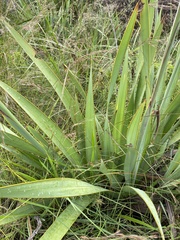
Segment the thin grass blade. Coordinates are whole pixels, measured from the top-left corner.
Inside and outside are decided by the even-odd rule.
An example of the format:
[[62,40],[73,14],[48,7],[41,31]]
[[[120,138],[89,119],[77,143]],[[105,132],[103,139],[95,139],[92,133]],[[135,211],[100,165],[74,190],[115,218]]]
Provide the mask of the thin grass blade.
[[167,64],[169,60],[170,55],[174,42],[175,37],[178,32],[180,26],[179,22],[180,16],[180,2],[174,19],[173,25],[170,32],[169,37],[167,41],[166,47],[163,58],[160,65],[156,78],[157,79],[156,84],[153,91],[151,99],[151,103],[149,108],[151,108],[154,104],[156,102],[160,102],[160,101],[162,98],[162,88],[161,88],[163,84],[162,82],[164,82],[164,76],[166,72],[167,66]]
[[178,81],[180,77],[179,67],[180,65],[180,48],[179,46],[179,51],[178,51],[176,60],[174,66],[173,71],[170,78],[167,86],[161,103],[160,108],[161,113],[164,114],[167,109],[169,106],[169,104],[173,96],[175,88],[177,87]]
[[11,211],[8,211],[8,213],[0,215],[0,226],[7,224],[13,223],[21,219],[22,218],[36,214],[38,214],[36,213],[44,208],[44,206],[37,203],[29,203],[26,205],[22,204],[15,209]]
[[[167,136],[166,137],[166,139],[164,137],[163,140],[166,140],[167,138],[168,137],[170,137],[171,132],[173,128],[173,125],[178,123],[180,120],[179,121],[180,111],[180,95],[178,94],[171,102],[168,106],[165,112],[161,114],[161,110],[160,113],[160,117],[161,119],[158,132],[156,133],[159,133],[159,135],[157,134],[156,140],[157,142],[159,141],[159,137],[162,137],[162,134]],[[168,136],[168,132],[169,132],[169,136]]]
[[110,100],[112,96],[113,92],[116,82],[118,75],[119,75],[120,67],[122,63],[129,44],[136,20],[138,12],[138,4],[136,4],[135,8],[132,14],[125,31],[123,35],[123,37],[120,44],[116,57],[113,67],[112,74],[111,78],[110,83],[108,94],[107,105],[109,105]]
[[[78,123],[82,122],[82,116],[78,103],[74,97],[69,92],[65,86],[61,81],[59,78],[50,67],[44,60],[37,57],[36,52],[20,34],[11,26],[3,19],[1,17],[1,20],[11,34],[17,42],[31,59],[36,65],[50,83],[60,98],[64,105],[71,118],[74,123]],[[78,128],[82,125],[78,124]]]
[[173,160],[171,160],[170,164],[165,174],[165,178],[168,178],[166,179],[170,181],[172,180],[176,180],[177,178],[177,181],[180,177],[180,148],[179,148],[174,157]]

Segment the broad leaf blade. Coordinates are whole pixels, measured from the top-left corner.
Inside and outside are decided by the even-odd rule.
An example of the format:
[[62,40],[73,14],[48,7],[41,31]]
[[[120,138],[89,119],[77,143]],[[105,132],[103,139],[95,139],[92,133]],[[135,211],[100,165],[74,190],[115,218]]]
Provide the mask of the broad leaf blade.
[[103,146],[103,155],[107,157],[108,158],[113,151],[113,144],[112,139],[110,126],[109,119],[109,104],[113,93],[117,78],[119,74],[120,68],[124,58],[126,52],[128,47],[129,42],[131,38],[135,23],[138,12],[138,3],[137,3],[129,21],[120,44],[116,57],[113,67],[108,93],[107,104],[106,114],[104,128],[104,134],[103,139],[104,137]]
[[73,205],[71,204],[61,213],[59,217],[57,217],[55,221],[53,223],[47,230],[44,234],[40,239],[41,240],[47,240],[51,239],[56,240],[61,240],[70,229],[73,224],[77,219],[80,215],[83,210],[93,201],[93,198],[91,197],[86,196],[86,197],[81,198],[73,201]]
[[37,150],[34,146],[18,137],[13,134],[10,134],[6,132],[5,134],[4,132],[3,138],[0,138],[0,144],[4,144],[8,146],[8,145],[12,147],[20,152],[26,153],[27,152],[31,153],[40,157],[40,156],[44,157],[45,155],[41,152]]
[[16,184],[17,185],[11,185],[3,187],[0,187],[0,194],[1,198],[53,198],[70,197],[81,196],[91,194],[103,192],[108,190],[103,188],[94,186],[90,184],[76,179],[64,178],[56,178],[52,179],[49,179],[36,181],[32,182]]
[[133,174],[136,163],[138,150],[137,149],[137,141],[139,136],[139,132],[141,121],[142,116],[145,104],[145,103],[146,102],[142,103],[136,112],[132,120],[129,125],[127,133],[127,145],[128,149],[127,151],[125,160],[124,165],[124,171],[125,179],[127,184],[131,184],[133,181],[132,177],[133,178],[132,174]]
[[128,52],[127,50],[125,57],[122,74],[120,81],[120,83],[118,93],[116,104],[115,115],[115,120],[113,126],[113,139],[115,140],[114,149],[116,153],[118,153],[120,144],[121,144],[121,141],[123,134],[125,126],[124,122],[125,116],[126,102],[128,91]]
[[57,125],[43,113],[35,106],[24,97],[16,91],[4,83],[0,81],[0,87],[1,87],[17,102],[20,106],[32,119],[42,130],[63,153],[67,158],[73,165],[81,165],[81,159],[79,155],[74,148],[74,147],[71,142],[63,133]]
[[93,163],[97,162],[98,158],[98,150],[96,136],[96,129],[95,125],[96,125],[95,119],[94,102],[93,98],[92,79],[92,69],[91,67],[89,82],[88,92],[86,101],[86,105],[85,124],[85,132],[86,150],[86,154],[87,162],[89,163]]

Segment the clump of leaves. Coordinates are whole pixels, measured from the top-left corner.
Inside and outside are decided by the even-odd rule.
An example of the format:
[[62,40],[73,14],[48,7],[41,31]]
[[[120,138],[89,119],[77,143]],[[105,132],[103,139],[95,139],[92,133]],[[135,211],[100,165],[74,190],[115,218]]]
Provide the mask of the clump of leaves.
[[[178,67],[180,63],[180,49],[178,44],[175,48],[172,72],[167,74],[167,67],[170,60],[175,38],[178,31],[180,15],[179,7],[168,39],[166,43],[166,47],[158,69],[155,64],[158,52],[159,42],[162,30],[161,14],[145,0],[140,15],[140,29],[136,37],[137,44],[131,45],[130,43],[138,13],[139,4],[137,4],[132,14],[120,43],[114,63],[108,87],[107,98],[105,99],[106,111],[104,115],[100,116],[101,110],[96,108],[94,102],[93,86],[95,79],[93,72],[93,56],[90,60],[88,86],[87,93],[81,84],[66,66],[67,73],[75,90],[66,85],[54,69],[43,60],[26,40],[2,17],[1,20],[13,37],[46,78],[64,105],[74,127],[73,138],[71,134],[65,134],[61,128],[27,99],[4,82],[0,82],[1,88],[16,102],[41,130],[37,132],[36,128],[22,126],[18,120],[1,101],[0,110],[2,115],[9,125],[1,125],[1,147],[13,154],[21,161],[38,173],[37,177],[32,178],[30,172],[26,174],[21,171],[16,174],[24,181],[18,184],[0,187],[0,198],[28,198],[32,199],[67,198],[70,203],[40,239],[62,239],[78,217],[94,199],[89,194],[107,192],[112,199],[121,192],[123,196],[136,193],[143,199],[154,218],[162,238],[165,239],[160,220],[156,209],[146,191],[146,186],[141,187],[140,182],[153,175],[150,182],[158,191],[169,188],[176,195],[175,186],[179,185],[180,171],[179,163],[180,155],[178,144],[180,136],[179,127],[180,95],[176,92],[179,76]],[[1,224],[5,224],[33,213],[41,208],[44,203],[39,203],[32,209],[31,204],[18,208],[7,214],[1,216]],[[175,149],[172,160],[161,167],[157,164],[174,145]],[[132,53],[134,60],[130,70],[129,58]],[[54,178],[46,179],[44,172],[48,173]],[[77,197],[74,201],[70,197]],[[156,183],[152,180],[157,177]]]

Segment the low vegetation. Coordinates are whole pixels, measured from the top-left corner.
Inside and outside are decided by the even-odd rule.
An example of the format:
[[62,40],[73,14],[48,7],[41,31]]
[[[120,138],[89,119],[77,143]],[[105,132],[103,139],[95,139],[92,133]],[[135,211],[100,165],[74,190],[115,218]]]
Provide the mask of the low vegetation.
[[1,119],[0,128],[1,132],[0,139],[1,152],[0,157],[1,174],[0,197],[0,238],[5,239],[52,240],[61,239],[87,239],[91,240],[124,239],[179,239],[180,229],[179,213],[180,155],[179,143],[180,135],[179,123],[180,101],[179,69],[180,61],[180,49],[178,36],[180,16],[180,10],[178,5],[170,31],[163,29],[163,18],[157,1],[139,1],[134,8],[126,26],[122,24],[113,4],[102,4],[98,1],[83,2],[79,1],[22,1],[2,1],[1,18],[1,58],[0,75],[1,98],[0,107]]

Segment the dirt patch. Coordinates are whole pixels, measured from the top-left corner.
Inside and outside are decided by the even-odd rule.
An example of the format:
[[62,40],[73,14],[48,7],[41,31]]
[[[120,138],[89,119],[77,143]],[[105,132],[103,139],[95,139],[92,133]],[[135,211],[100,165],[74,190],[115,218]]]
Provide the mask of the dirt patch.
[[[158,11],[162,10],[162,15],[164,26],[164,28],[168,30],[172,25],[174,19],[178,6],[179,0],[162,0],[158,1],[158,6],[148,3],[153,7],[158,9]],[[122,22],[125,23],[127,22],[138,0],[125,0],[127,1],[121,0],[102,0],[102,4],[108,6],[112,5],[112,3],[115,7],[113,8],[119,13],[119,17]]]

